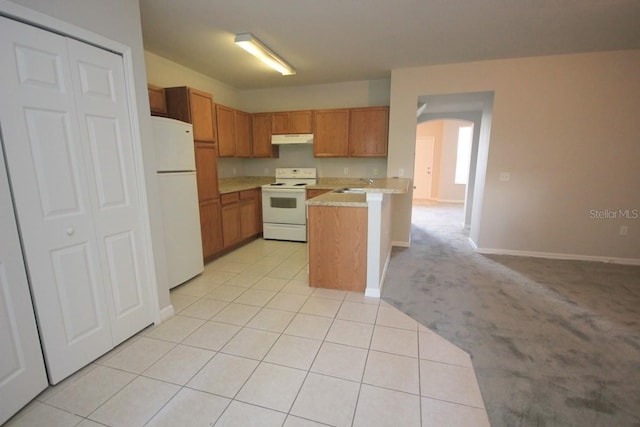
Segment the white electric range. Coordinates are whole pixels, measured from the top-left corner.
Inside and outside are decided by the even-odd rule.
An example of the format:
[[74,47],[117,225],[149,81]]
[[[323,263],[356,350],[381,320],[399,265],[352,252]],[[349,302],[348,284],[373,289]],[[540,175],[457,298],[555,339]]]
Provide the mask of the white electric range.
[[262,190],[263,235],[264,239],[299,241],[303,242],[307,241],[306,210],[305,202],[306,198],[306,186],[316,184],[316,168],[275,168],[275,183],[263,185]]

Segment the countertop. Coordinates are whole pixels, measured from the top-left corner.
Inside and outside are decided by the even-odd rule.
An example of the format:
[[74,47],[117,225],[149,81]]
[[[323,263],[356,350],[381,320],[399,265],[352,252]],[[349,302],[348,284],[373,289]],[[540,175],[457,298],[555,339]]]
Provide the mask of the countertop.
[[[358,207],[367,206],[365,193],[372,192],[398,194],[407,193],[410,181],[408,178],[385,178],[375,179],[370,184],[367,179],[353,178],[318,178],[317,184],[305,187],[311,189],[317,189],[334,190],[349,187],[362,189],[364,193],[326,193],[307,201],[307,205],[346,206],[353,206]],[[274,177],[262,176],[241,176],[239,177],[222,178],[218,180],[220,194],[230,193],[259,188],[263,185],[271,183],[275,181]]]
[[407,178],[384,178],[374,179],[370,184],[367,179],[354,178],[318,178],[317,184],[313,185],[308,185],[306,189],[322,189],[333,190],[348,187],[361,189],[365,192],[391,193],[398,194],[402,194],[408,191],[410,180]]
[[262,176],[241,176],[243,177],[220,178],[218,181],[219,190],[220,194],[242,191],[252,189],[259,188],[263,185],[271,183],[275,181],[274,177]]
[[337,178],[320,178],[317,185],[306,186],[309,189],[322,189],[333,190],[348,187],[362,189],[363,193],[340,193],[328,192],[306,201],[306,205],[311,206],[334,206],[357,207],[367,207],[366,193],[379,193],[402,194],[408,191],[410,180],[406,178],[388,178],[374,179],[372,183],[361,179]]

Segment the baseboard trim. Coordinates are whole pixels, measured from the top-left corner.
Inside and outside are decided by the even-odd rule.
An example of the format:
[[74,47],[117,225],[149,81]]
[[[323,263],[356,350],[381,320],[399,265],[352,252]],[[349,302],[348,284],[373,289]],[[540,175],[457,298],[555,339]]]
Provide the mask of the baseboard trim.
[[464,200],[460,200],[442,199],[436,199],[437,202],[440,203],[460,204],[464,204]]
[[546,252],[524,251],[489,248],[478,248],[470,238],[469,242],[476,252],[487,255],[506,255],[551,259],[568,260],[587,261],[629,265],[636,265],[640,266],[640,259],[612,257],[595,256],[576,254],[570,254]]
[[365,289],[365,296],[368,297],[380,298],[381,294],[381,293],[380,289]]
[[169,304],[169,305],[165,307],[160,310],[160,321],[161,323],[168,319],[174,315],[174,308],[172,304]]
[[392,241],[391,244],[392,246],[397,247],[410,247],[410,242],[406,241]]

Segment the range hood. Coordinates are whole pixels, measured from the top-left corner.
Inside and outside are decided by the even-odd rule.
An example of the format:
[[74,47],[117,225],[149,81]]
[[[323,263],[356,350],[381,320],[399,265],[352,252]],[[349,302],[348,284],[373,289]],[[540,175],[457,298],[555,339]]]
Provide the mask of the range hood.
[[272,135],[272,141],[271,139],[272,144],[276,145],[295,144],[313,144],[313,134],[286,134],[284,135]]

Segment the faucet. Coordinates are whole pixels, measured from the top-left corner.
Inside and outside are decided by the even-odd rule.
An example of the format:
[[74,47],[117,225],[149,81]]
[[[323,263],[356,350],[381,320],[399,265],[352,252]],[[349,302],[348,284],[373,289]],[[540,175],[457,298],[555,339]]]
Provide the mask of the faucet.
[[364,178],[360,178],[361,181],[366,182],[370,185],[373,184],[373,179],[369,178],[369,179]]

